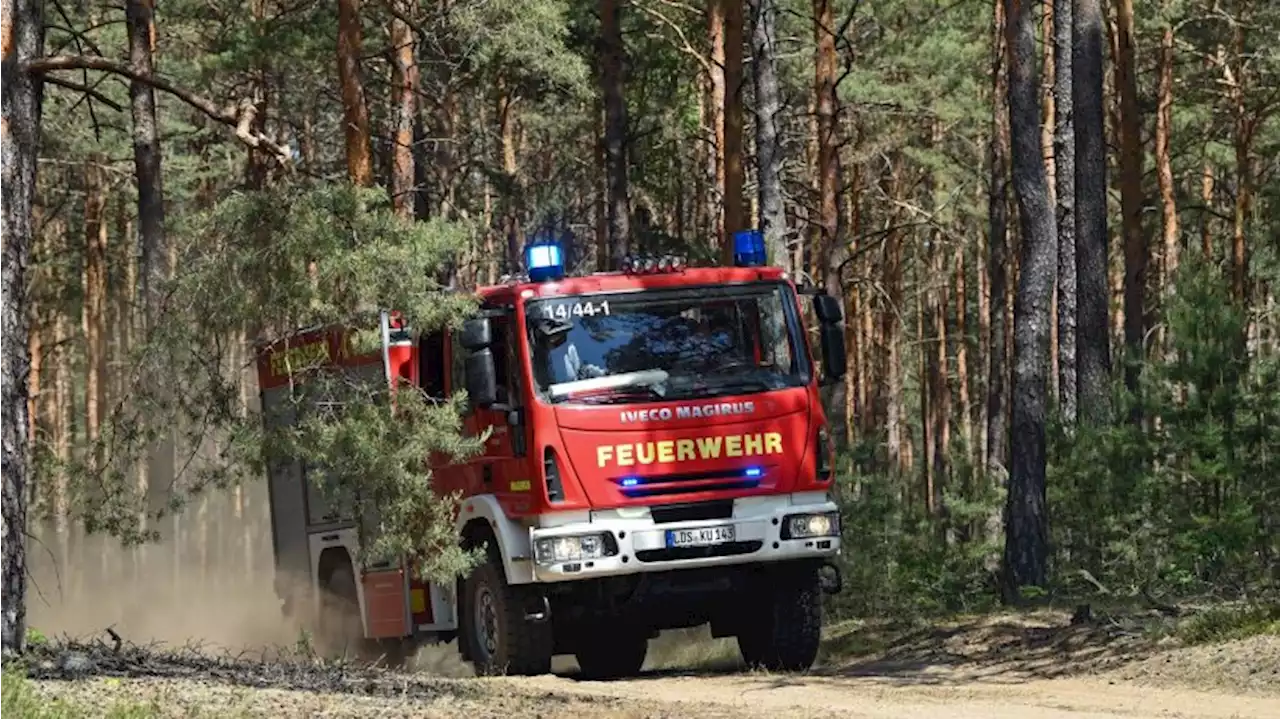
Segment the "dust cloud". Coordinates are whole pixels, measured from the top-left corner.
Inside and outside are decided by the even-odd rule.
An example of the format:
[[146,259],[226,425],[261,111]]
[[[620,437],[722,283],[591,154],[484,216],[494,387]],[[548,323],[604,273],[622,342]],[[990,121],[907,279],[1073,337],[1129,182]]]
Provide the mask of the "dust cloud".
[[50,526],[36,531],[28,551],[28,625],[47,637],[110,641],[108,627],[126,642],[139,645],[160,644],[170,648],[199,646],[207,650],[258,651],[294,646],[301,636],[301,627],[286,620],[273,588],[274,575],[264,487],[251,487],[203,499],[192,511],[166,522],[160,541],[139,547],[124,547],[114,537],[86,535],[73,526],[56,533]]

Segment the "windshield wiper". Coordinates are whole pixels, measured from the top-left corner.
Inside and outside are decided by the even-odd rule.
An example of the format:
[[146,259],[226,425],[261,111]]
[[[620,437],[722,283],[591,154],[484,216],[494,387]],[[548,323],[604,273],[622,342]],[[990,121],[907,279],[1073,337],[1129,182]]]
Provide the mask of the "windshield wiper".
[[727,381],[684,387],[679,390],[679,394],[689,397],[702,397],[719,396],[742,392],[751,392],[768,391],[776,388],[773,385],[760,379],[742,378],[738,378]]
[[642,386],[611,390],[606,393],[592,394],[577,398],[568,397],[561,400],[570,400],[585,404],[613,404],[630,399],[645,399],[664,400],[668,398],[652,386]]

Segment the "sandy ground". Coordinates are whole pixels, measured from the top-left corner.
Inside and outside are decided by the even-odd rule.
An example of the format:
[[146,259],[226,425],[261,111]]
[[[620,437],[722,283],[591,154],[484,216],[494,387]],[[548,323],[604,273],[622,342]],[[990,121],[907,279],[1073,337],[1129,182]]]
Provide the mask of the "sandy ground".
[[[421,648],[407,672],[336,667],[288,658],[299,631],[283,622],[269,583],[228,559],[226,565],[168,580],[163,572],[141,572],[142,579],[90,582],[59,577],[37,564],[40,591],[29,603],[31,624],[52,639],[78,637],[104,641],[107,626],[124,638],[126,650],[113,653],[109,640],[88,649],[91,670],[65,670],[66,650],[47,650],[32,687],[44,697],[69,699],[105,717],[117,706],[144,704],[172,717],[397,717],[592,719],[758,717],[772,719],[834,717],[999,719],[1003,717],[1280,717],[1280,636],[1268,635],[1216,645],[1182,647],[1144,632],[1142,619],[1100,616],[1077,625],[1063,612],[1008,614],[924,625],[847,623],[831,627],[816,669],[803,675],[770,675],[742,671],[734,640],[712,640],[706,630],[668,633],[651,643],[646,671],[636,679],[606,683],[578,681],[573,660],[558,657],[554,675],[529,678],[475,679],[452,645]],[[128,556],[114,562],[128,567]]]
[[109,713],[119,702],[147,703],[167,716],[358,717],[522,717],[604,719],[664,717],[801,719],[811,717],[996,719],[1022,717],[1129,717],[1280,718],[1280,637],[1268,635],[1217,645],[1180,648],[1112,628],[1070,625],[1065,616],[1043,613],[1032,617],[1007,615],[912,630],[838,626],[827,643],[825,660],[810,673],[787,675],[745,672],[735,662],[732,640],[712,640],[700,631],[672,634],[655,641],[645,673],[635,679],[611,682],[579,681],[572,660],[557,661],[556,674],[529,678],[473,679],[446,646],[423,649],[410,672],[280,669],[272,662],[241,665],[232,660],[139,661],[139,667],[116,671],[105,662],[98,670],[115,676],[39,680],[35,687],[46,696],[80,700]]

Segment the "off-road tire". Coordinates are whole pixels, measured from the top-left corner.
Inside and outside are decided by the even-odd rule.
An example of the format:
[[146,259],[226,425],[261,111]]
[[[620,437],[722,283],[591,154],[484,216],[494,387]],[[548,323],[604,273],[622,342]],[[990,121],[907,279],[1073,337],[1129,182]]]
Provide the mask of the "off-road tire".
[[582,639],[575,653],[583,678],[591,680],[605,680],[629,677],[639,673],[645,661],[648,645],[648,638],[643,634],[612,635],[606,631],[589,638]]
[[344,563],[332,569],[320,590],[320,614],[318,624],[317,640],[321,653],[353,658],[362,658],[364,647],[364,636],[362,620],[360,616],[356,582],[353,567],[348,563]]
[[743,659],[749,668],[761,668],[773,671],[804,671],[809,669],[816,660],[819,648],[822,624],[822,610],[820,578],[816,569],[803,568],[770,574],[765,581],[758,582],[755,589],[759,598],[754,608],[754,615],[744,621],[736,639]]
[[[525,588],[507,584],[500,558],[491,550],[486,561],[474,569],[463,583],[463,592],[459,602],[461,618],[458,641],[467,641],[467,655],[479,676],[509,675],[536,675],[550,673],[553,647],[552,627],[549,621],[535,622],[525,618],[530,598]],[[477,621],[482,593],[487,593],[489,599],[481,621],[493,622],[492,645],[481,636]]]

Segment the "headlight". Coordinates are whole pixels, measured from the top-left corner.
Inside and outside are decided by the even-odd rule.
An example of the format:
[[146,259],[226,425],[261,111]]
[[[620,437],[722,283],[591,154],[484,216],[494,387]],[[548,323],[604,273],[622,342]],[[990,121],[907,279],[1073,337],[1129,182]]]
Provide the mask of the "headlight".
[[596,534],[563,536],[537,539],[535,543],[535,554],[537,563],[546,565],[558,563],[603,558],[616,553],[616,547],[610,534]]
[[837,513],[824,513],[822,514],[811,514],[791,515],[787,517],[782,529],[782,539],[804,539],[839,535],[839,519]]

